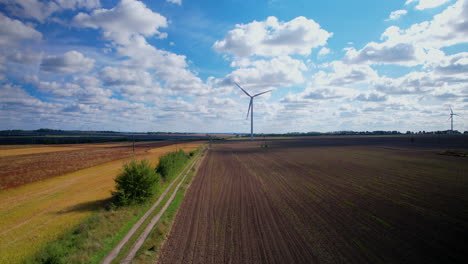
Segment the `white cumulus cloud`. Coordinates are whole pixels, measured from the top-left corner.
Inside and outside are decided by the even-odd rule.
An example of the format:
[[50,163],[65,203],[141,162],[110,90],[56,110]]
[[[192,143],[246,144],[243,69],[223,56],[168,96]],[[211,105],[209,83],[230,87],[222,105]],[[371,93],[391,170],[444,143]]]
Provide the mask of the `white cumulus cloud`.
[[419,64],[421,60],[424,60],[426,54],[423,49],[418,48],[408,43],[398,43],[394,44],[370,42],[363,49],[359,50],[352,48],[348,48],[346,54],[344,61],[351,63],[386,64],[399,64],[411,66]]
[[407,29],[400,29],[399,27],[393,26],[389,27],[382,35],[382,39],[390,45],[397,43],[406,43],[425,48],[440,48],[454,45],[460,43],[464,43],[468,42],[468,0],[459,0],[454,4],[435,16],[431,21],[425,21],[420,23],[414,24]]
[[399,78],[394,78],[382,77],[374,82],[374,86],[377,90],[386,94],[400,95],[411,94],[416,94],[420,95],[431,91],[435,88],[444,85],[444,82],[430,73],[420,72],[412,72]]
[[434,16],[432,20],[414,24],[406,29],[401,29],[396,26],[389,26],[381,36],[382,43],[371,42],[359,51],[353,48],[348,48],[344,61],[352,63],[386,64],[386,63],[410,66],[432,63],[441,59],[444,55],[440,48],[447,47],[462,43],[468,43],[468,11],[468,0],[460,0],[448,7],[442,12]]
[[18,20],[12,19],[0,13],[0,45],[12,45],[25,40],[33,40],[37,41],[42,39],[42,34],[33,28],[29,26]]
[[281,57],[276,57],[270,60],[255,60],[257,61],[244,60],[237,62],[233,62],[231,66],[238,67],[241,68],[235,70],[226,77],[226,84],[230,84],[230,81],[235,81],[248,88],[254,90],[253,92],[259,91],[266,88],[275,88],[287,86],[304,82],[303,72],[307,69],[305,65],[302,61],[294,59],[288,56],[279,56]]
[[12,14],[19,17],[28,18],[33,18],[40,22],[43,22],[54,13],[68,9],[74,10],[77,9],[84,9],[91,10],[100,7],[100,0],[59,0],[51,1],[29,0],[0,0],[0,3],[4,3],[7,11]]
[[180,5],[182,4],[182,0],[166,0],[167,2],[175,4]]
[[438,6],[442,5],[450,1],[451,0],[407,0],[404,5],[408,5],[414,2],[417,2],[416,9],[421,10],[430,8],[434,8]]
[[142,70],[136,69],[123,68],[111,67],[107,66],[100,71],[100,76],[103,81],[105,85],[111,85],[109,86],[118,85],[139,85],[148,86],[152,84],[152,80],[151,75],[147,72]]
[[[120,63],[128,69],[133,68],[145,70],[152,70],[159,81],[163,82],[165,88],[175,91],[183,91],[192,94],[196,94],[205,93],[208,88],[206,84],[192,72],[187,69],[188,65],[185,56],[162,50],[155,47],[147,42],[146,37],[150,37],[155,36],[159,38],[164,38],[168,35],[159,31],[160,28],[167,27],[168,23],[166,18],[158,13],[154,12],[143,3],[135,0],[122,0],[117,6],[111,9],[98,9],[93,11],[90,15],[81,13],[74,17],[73,21],[75,26],[102,30],[105,38],[111,41],[113,46],[119,55],[127,58]],[[133,85],[133,89],[129,86],[120,88],[131,89],[126,92],[144,89],[143,85]],[[123,74],[130,78],[130,71]],[[122,81],[122,75],[118,81]],[[107,83],[109,78],[104,80]],[[102,75],[102,77],[110,77]]]
[[75,73],[80,72],[88,72],[93,68],[95,60],[91,58],[86,57],[81,53],[77,51],[70,51],[60,55],[51,55],[44,57],[40,66],[42,71],[51,72]]
[[446,75],[450,75],[461,74],[467,76],[468,76],[468,52],[462,52],[449,56],[447,56],[441,60],[441,61],[434,65],[431,65],[436,73]]
[[313,81],[316,85],[323,86],[339,86],[339,87],[351,85],[363,82],[369,82],[378,78],[377,72],[367,65],[363,65],[357,64],[348,65],[340,61],[333,61],[327,65],[330,71],[329,72],[321,71],[317,72],[313,77]]
[[96,29],[101,28],[104,32],[104,36],[109,39],[115,41],[120,44],[128,44],[130,39],[138,35],[149,36],[155,35],[160,38],[165,38],[168,34],[159,32],[159,28],[167,27],[167,19],[158,13],[154,12],[145,6],[142,2],[134,0],[121,0],[121,2],[115,7],[111,9],[95,9],[90,15],[85,13],[80,13],[74,17],[73,21],[76,26],[92,28]]
[[101,7],[99,0],[56,0],[54,1],[64,9],[69,9],[73,10],[78,9],[85,9],[90,10]]
[[254,21],[248,24],[237,24],[234,29],[228,32],[224,39],[214,43],[214,49],[219,52],[230,53],[240,57],[245,57],[253,55],[264,56],[274,56],[298,54],[303,55],[309,55],[312,48],[326,45],[327,41],[333,34],[321,28],[320,25],[313,20],[301,16],[293,19],[287,22],[280,21],[275,17],[271,16],[264,21]]
[[407,14],[407,10],[398,10],[391,12],[391,13],[388,19],[387,20],[387,21],[392,20],[397,20],[402,16],[406,14]]
[[370,102],[382,102],[387,101],[388,97],[388,96],[384,94],[374,93],[376,92],[372,92],[370,93],[362,93],[358,95],[355,99],[359,101]]
[[322,47],[324,48],[321,48],[318,54],[319,56],[323,56],[328,54],[332,51],[328,48],[326,47]]

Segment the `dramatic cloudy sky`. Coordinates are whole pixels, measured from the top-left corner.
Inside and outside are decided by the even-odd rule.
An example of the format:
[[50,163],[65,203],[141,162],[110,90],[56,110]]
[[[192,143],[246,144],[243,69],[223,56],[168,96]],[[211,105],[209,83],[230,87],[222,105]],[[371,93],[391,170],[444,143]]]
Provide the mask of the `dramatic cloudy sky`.
[[92,130],[205,132],[248,132],[250,121],[245,119],[249,100],[232,82],[237,82],[252,94],[270,89],[274,92],[255,98],[255,132],[291,132],[351,130],[445,130],[450,128],[449,107],[462,116],[455,118],[455,129],[468,131],[468,0],[398,0],[386,1],[364,0],[335,0],[321,1],[299,0],[195,0],[0,0],[0,129],[29,129],[46,128]]

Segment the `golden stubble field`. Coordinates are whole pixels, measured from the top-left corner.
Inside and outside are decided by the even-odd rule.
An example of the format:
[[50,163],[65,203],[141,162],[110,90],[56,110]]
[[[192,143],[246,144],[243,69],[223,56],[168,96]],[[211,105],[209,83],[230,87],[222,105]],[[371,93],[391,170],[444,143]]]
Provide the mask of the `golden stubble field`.
[[[110,191],[114,188],[114,178],[120,172],[122,165],[131,159],[127,158],[102,164],[63,175],[32,183],[15,188],[0,191],[0,263],[20,263],[34,254],[48,243],[56,239],[65,231],[79,224],[84,218],[99,208],[103,201],[111,197]],[[179,149],[191,151],[203,143],[191,143],[165,146],[148,150],[143,155],[139,155],[137,159],[148,159],[154,167],[157,163],[159,157],[164,154]],[[29,148],[19,148],[18,153],[32,152],[34,147]],[[45,151],[43,147],[41,151]]]

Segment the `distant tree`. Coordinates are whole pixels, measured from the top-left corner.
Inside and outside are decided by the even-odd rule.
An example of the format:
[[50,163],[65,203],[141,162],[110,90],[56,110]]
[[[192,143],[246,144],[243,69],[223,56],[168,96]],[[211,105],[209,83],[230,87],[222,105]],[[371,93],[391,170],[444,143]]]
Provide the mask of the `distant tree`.
[[118,206],[122,206],[140,203],[144,202],[154,194],[160,177],[151,166],[148,161],[144,160],[140,161],[132,160],[131,162],[124,165],[123,168],[123,172],[117,176],[115,180],[116,186],[116,191],[111,193],[114,199],[114,204]]
[[34,130],[34,132],[63,132],[63,130],[59,130],[46,128],[42,128],[40,129]]

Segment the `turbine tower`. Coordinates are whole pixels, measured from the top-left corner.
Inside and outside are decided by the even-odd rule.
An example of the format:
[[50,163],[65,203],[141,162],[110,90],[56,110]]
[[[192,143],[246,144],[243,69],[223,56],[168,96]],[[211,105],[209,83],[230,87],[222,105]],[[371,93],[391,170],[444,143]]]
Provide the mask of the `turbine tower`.
[[273,90],[270,90],[256,94],[252,96],[246,91],[238,84],[234,82],[246,95],[250,97],[250,101],[248,110],[247,114],[246,119],[248,119],[249,111],[251,115],[251,134],[250,139],[253,140],[253,101],[254,97],[256,97],[265,93],[272,91]]
[[454,114],[452,109],[450,106],[450,111],[451,111],[449,119],[451,120],[451,133],[453,133],[453,117],[454,115],[459,116],[458,114]]

